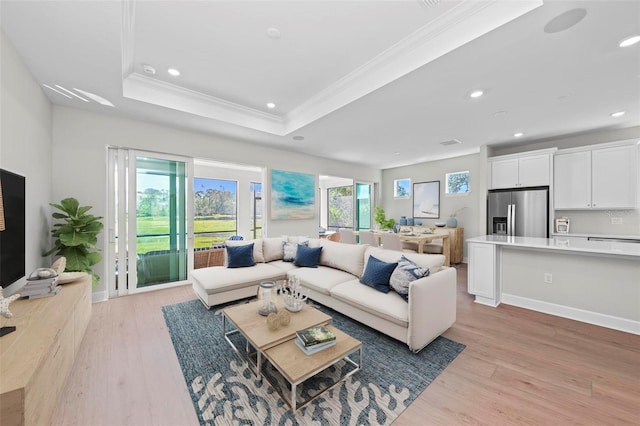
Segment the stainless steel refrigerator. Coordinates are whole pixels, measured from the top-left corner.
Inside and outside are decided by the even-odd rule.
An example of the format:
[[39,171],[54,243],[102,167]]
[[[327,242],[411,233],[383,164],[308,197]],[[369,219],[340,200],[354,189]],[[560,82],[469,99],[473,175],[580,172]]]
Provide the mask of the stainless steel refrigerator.
[[549,212],[548,208],[549,192],[549,187],[536,187],[532,188],[497,190],[490,190],[488,195],[487,234],[492,235],[520,236],[549,238]]

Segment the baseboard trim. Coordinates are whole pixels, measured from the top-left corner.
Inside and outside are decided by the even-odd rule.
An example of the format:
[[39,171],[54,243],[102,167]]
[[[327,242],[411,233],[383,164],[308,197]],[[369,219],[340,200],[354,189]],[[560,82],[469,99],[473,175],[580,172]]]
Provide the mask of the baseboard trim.
[[501,296],[501,303],[528,309],[553,315],[596,325],[630,333],[640,335],[640,321],[635,321],[627,319],[580,309],[551,303],[503,293]]
[[94,303],[103,302],[108,300],[108,295],[107,291],[100,291],[98,292],[93,292],[92,295],[92,303]]

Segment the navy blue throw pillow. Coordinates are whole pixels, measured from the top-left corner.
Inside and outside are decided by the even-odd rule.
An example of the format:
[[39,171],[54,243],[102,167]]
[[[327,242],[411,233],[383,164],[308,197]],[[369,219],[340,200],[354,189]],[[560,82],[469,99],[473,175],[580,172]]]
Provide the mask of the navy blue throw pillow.
[[360,282],[384,293],[388,293],[390,290],[390,278],[398,264],[397,262],[389,263],[382,261],[373,256],[369,256],[364,273],[360,279]]
[[307,267],[311,267],[316,268],[318,265],[321,253],[322,247],[309,247],[303,244],[298,244],[297,250],[294,262],[295,266]]
[[227,256],[227,267],[232,268],[249,267],[255,265],[253,254],[254,243],[249,243],[251,244],[236,246],[226,246]]

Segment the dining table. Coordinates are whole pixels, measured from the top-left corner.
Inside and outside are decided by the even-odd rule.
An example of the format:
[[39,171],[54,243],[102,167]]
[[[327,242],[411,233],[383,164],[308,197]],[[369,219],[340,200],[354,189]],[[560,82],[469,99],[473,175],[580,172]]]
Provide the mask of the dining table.
[[403,242],[408,242],[417,243],[417,253],[424,253],[424,245],[438,239],[443,239],[443,254],[445,257],[445,266],[450,266],[450,243],[448,231],[440,231],[436,230],[429,233],[421,232],[398,233],[399,239]]
[[[424,253],[424,245],[438,239],[443,239],[443,254],[445,257],[445,266],[450,266],[450,247],[449,232],[445,230],[441,231],[436,229],[429,232],[403,232],[397,233],[400,241],[405,242],[417,243],[417,253]],[[380,244],[381,236],[382,231],[372,231],[378,240],[378,244]],[[358,235],[358,231],[354,231],[354,235]]]

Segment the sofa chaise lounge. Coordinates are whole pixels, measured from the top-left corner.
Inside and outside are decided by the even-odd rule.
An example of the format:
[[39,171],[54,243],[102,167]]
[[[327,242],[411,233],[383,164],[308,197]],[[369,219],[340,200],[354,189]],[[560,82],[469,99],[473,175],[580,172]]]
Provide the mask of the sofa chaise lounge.
[[[296,243],[298,239],[264,238],[255,240],[227,242],[230,246],[253,244],[253,254],[254,266],[235,268],[216,266],[194,270],[191,275],[194,291],[202,302],[208,307],[256,295],[258,285],[265,280],[279,281],[292,276],[298,277],[302,286],[306,288],[309,298],[407,344],[416,353],[449,328],[456,321],[456,269],[444,267],[444,255],[407,253],[364,245],[345,244],[321,239],[308,239],[308,247],[322,247],[317,267],[299,267],[293,262],[285,261],[284,242]],[[408,300],[393,291],[384,293],[360,282],[370,256],[385,262],[398,262],[403,255],[421,267],[429,269],[429,274],[408,283]]]

